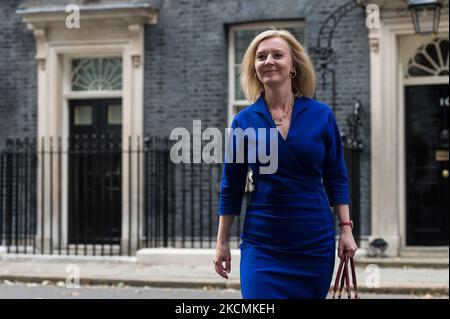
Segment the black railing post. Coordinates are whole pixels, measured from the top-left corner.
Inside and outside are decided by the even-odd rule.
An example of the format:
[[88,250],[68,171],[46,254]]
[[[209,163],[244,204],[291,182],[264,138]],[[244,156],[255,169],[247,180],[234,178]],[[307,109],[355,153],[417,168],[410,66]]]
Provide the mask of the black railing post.
[[137,160],[136,158],[137,166],[137,176],[136,174],[137,182],[137,215],[137,225],[136,234],[137,244],[136,249],[139,250],[140,248],[140,225],[141,209],[140,202],[141,196],[140,198],[141,184],[141,172],[140,167],[141,163],[140,161],[141,153],[140,142],[140,138],[141,137],[137,136],[137,147],[136,152]]
[[148,187],[148,199],[149,203],[148,207],[149,213],[147,224],[148,224],[148,232],[147,230],[148,241],[151,247],[154,247],[154,210],[155,206],[154,193],[154,182],[155,184],[153,172],[154,162],[155,161],[153,147],[154,149],[154,136],[150,140],[148,147],[149,161],[149,167],[147,176],[148,182],[147,181]]
[[355,225],[353,231],[355,239],[358,245],[360,245],[361,237],[361,218],[360,195],[360,155],[363,149],[363,145],[361,140],[359,131],[362,125],[361,116],[360,114],[361,102],[357,101],[354,106],[352,114],[347,118],[346,123],[347,121],[346,129],[342,137],[346,153],[345,157],[347,166],[347,170],[349,174],[350,198],[350,211],[351,217]]
[[202,174],[203,172],[203,164],[202,159],[198,165],[199,167],[199,194],[200,200],[199,205],[200,205],[199,209],[199,213],[200,235],[199,233],[200,248],[203,248],[203,215],[204,213],[203,208],[204,204],[203,199],[203,186],[202,188],[203,182]]
[[50,178],[49,182],[50,190],[50,210],[49,208],[50,214],[50,254],[53,254],[53,167],[53,140],[51,136],[50,139],[50,147],[49,151],[50,163],[49,172],[50,170]]
[[171,227],[172,247],[176,247],[176,241],[177,237],[176,228],[176,208],[177,210],[176,189],[177,184],[176,181],[176,168],[173,164],[170,157],[170,146],[169,139],[167,139],[167,151],[169,159],[169,171],[168,169],[170,184],[170,189],[169,187],[170,196],[169,201],[170,205]]
[[98,210],[100,217],[99,225],[100,231],[99,237],[100,245],[100,255],[104,257],[104,245],[107,238],[107,233],[105,223],[105,217],[104,204],[106,200],[105,195],[105,183],[107,183],[107,177],[105,173],[108,169],[103,169],[103,165],[106,165],[105,160],[105,154],[107,151],[107,142],[104,134],[100,135],[99,147],[100,151],[99,156],[99,161],[98,168],[101,173],[100,177],[101,179],[99,183],[100,185],[100,198],[98,208],[100,209]]
[[148,137],[145,137],[144,140],[143,156],[144,166],[144,171],[143,175],[144,181],[144,188],[143,192],[144,196],[143,200],[144,208],[143,207],[144,214],[143,221],[145,226],[144,229],[145,243],[145,247],[148,248],[149,246],[149,209],[150,205],[149,198],[150,194],[149,193],[149,186],[148,184],[150,179],[149,176],[149,145],[150,141]]
[[80,170],[81,148],[80,144],[81,142],[79,136],[75,135],[74,147],[73,154],[73,158],[74,166],[72,178],[73,178],[72,182],[74,186],[74,193],[73,214],[72,214],[74,222],[74,228],[73,234],[74,232],[75,250],[75,255],[78,255],[79,231],[80,231],[79,223],[80,224],[80,215],[79,211],[82,206],[80,203],[81,188],[80,187],[81,183],[79,175]]
[[182,211],[181,209],[182,214],[181,219],[182,217],[182,231],[181,238],[182,244],[181,242],[181,247],[184,248],[186,247],[186,211],[187,207],[186,202],[186,167],[187,163],[183,162],[182,161],[181,168],[181,174],[182,184],[181,182],[182,188]]
[[89,204],[88,197],[89,193],[88,189],[89,187],[89,183],[92,179],[92,171],[89,175],[89,154],[92,147],[92,139],[89,135],[84,135],[85,143],[85,147],[82,151],[83,157],[82,156],[83,162],[83,203],[84,203],[83,208],[83,235],[84,255],[87,256],[87,251],[88,239],[87,241],[89,224],[88,221],[88,210]]
[[162,200],[162,196],[161,194],[162,190],[163,176],[161,176],[162,171],[163,167],[163,161],[161,157],[160,146],[160,141],[159,137],[156,137],[155,152],[157,159],[155,167],[155,173],[156,193],[156,204],[157,202],[155,217],[155,245],[158,246],[160,245],[161,223],[161,211],[163,206],[161,202]]
[[132,138],[133,137],[129,136],[128,141],[128,255],[131,255],[131,230],[132,230],[131,226],[132,218],[131,220],[132,210],[132,199],[131,201],[132,191],[131,186],[132,181],[131,177],[132,173],[131,167],[132,155]]
[[156,137],[152,137],[151,150],[150,149],[151,155],[151,159],[150,176],[151,180],[150,184],[151,192],[151,209],[150,213],[151,217],[150,216],[151,246],[156,248],[157,241],[156,236],[157,230],[157,226],[156,222],[158,213],[158,202],[157,189],[158,185],[156,181],[157,176],[156,175],[156,169],[158,161],[156,154]]
[[38,178],[37,180],[38,172],[38,149],[37,144],[38,146],[37,140],[34,140],[32,145],[31,168],[31,178],[32,183],[30,183],[31,197],[30,207],[31,213],[30,218],[32,219],[31,223],[31,227],[32,231],[30,235],[32,236],[32,243],[33,249],[32,253],[35,254],[36,252],[36,237],[38,224],[37,223],[37,195],[38,197],[37,188],[37,184]]
[[95,257],[96,251],[97,239],[101,237],[101,231],[97,233],[96,222],[96,216],[98,211],[97,206],[97,187],[100,175],[100,170],[99,170],[97,157],[100,151],[99,150],[100,145],[99,144],[98,136],[94,134],[92,137],[92,141],[91,150],[89,158],[91,163],[91,198],[89,208],[90,206],[90,214],[87,229],[88,227],[88,242],[92,244],[92,253]]
[[28,139],[25,139],[23,162],[24,162],[24,174],[23,197],[24,195],[22,206],[23,204],[24,220],[24,225],[22,230],[24,241],[24,253],[27,254],[28,236],[28,228],[29,206],[29,185],[31,184],[29,178],[29,155],[30,155]]
[[13,181],[14,185],[14,207],[12,211],[13,213],[14,235],[14,239],[15,249],[16,253],[19,253],[19,234],[20,212],[20,200],[19,196],[20,192],[20,155],[21,149],[20,140],[16,138],[16,148],[14,152],[14,159],[13,163],[14,171]]
[[44,244],[44,231],[45,199],[45,195],[44,197],[45,191],[45,139],[46,138],[42,137],[41,152],[41,215],[40,213],[41,221],[41,253],[44,253],[45,249]]
[[164,247],[168,247],[168,236],[169,236],[168,232],[169,228],[168,221],[168,212],[169,214],[168,208],[169,204],[168,202],[169,198],[168,193],[169,195],[169,180],[168,176],[170,156],[169,157],[165,147],[166,146],[165,139],[163,139],[161,145],[162,143],[162,151],[161,151],[163,159],[164,171],[164,179],[163,177],[164,184],[164,188],[163,199],[164,197],[163,206],[163,212],[162,210],[163,218],[163,243]]
[[356,225],[354,233],[355,237],[358,241],[358,245],[360,244],[361,236],[361,221],[360,192],[360,150],[352,150],[352,191],[351,204],[354,210],[355,210],[353,216],[354,220],[354,224]]
[[58,254],[61,255],[61,251],[62,231],[62,186],[63,188],[62,179],[62,152],[63,154],[62,145],[62,141],[61,137],[58,137],[58,149],[57,153],[58,159],[58,209]]
[[13,208],[13,204],[12,202],[13,198],[12,194],[13,184],[13,173],[12,166],[13,154],[13,150],[12,150],[6,154],[6,163],[5,167],[6,177],[5,198],[6,196],[5,205],[6,203],[5,212],[5,230],[6,240],[7,252],[10,253],[11,240]]
[[4,233],[3,231],[5,214],[4,199],[6,198],[4,194],[6,188],[4,184],[4,179],[5,173],[4,166],[5,158],[6,154],[2,152],[0,154],[0,246],[2,246],[4,241],[4,236],[3,238]]
[[194,248],[195,243],[195,239],[194,224],[195,226],[194,213],[195,209],[194,202],[194,167],[193,160],[190,164],[190,173],[191,187],[190,191],[191,195],[191,213],[190,211],[191,217],[191,248]]
[[[108,197],[107,203],[108,203],[107,207],[107,211],[110,212],[114,209],[113,195],[114,183],[113,179],[114,159],[113,159],[115,152],[114,138],[111,135],[108,139],[108,155],[107,166],[108,178],[106,182],[108,186],[107,189],[108,189],[107,193]],[[107,221],[108,233],[107,231],[109,242],[109,255],[113,255],[113,247],[112,243],[114,235],[113,228],[113,218],[111,213],[107,213]],[[122,252],[122,241],[120,237],[119,242],[119,256]]]
[[208,236],[209,248],[213,247],[212,246],[212,217],[214,213],[212,207],[212,194],[214,189],[213,176],[213,170],[215,163],[214,161],[214,164],[210,162],[209,169],[209,197],[208,214],[209,218],[208,223]]

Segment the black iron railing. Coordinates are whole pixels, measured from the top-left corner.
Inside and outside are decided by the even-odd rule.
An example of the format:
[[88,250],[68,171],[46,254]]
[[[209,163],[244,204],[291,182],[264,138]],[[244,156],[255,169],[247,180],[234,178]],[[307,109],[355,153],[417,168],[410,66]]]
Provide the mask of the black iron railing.
[[362,127],[361,110],[362,105],[360,101],[358,101],[354,104],[352,113],[347,117],[345,129],[342,138],[343,138],[345,158],[349,179],[350,201],[350,216],[355,224],[353,232],[357,244],[360,245],[362,237],[361,226],[362,222],[361,201],[361,175],[360,171],[361,161],[361,156],[363,149],[363,145],[360,132]]
[[[138,138],[124,140],[116,136],[75,136],[65,142],[61,139],[41,139],[39,145],[30,140],[9,140],[6,150],[0,152],[0,246],[6,246],[9,253],[96,255],[133,255],[139,248],[153,247],[214,248],[218,223],[217,208],[222,164],[174,164],[170,158],[170,145],[167,139],[154,137],[143,140]],[[231,232],[231,244],[238,248],[243,219],[238,217]],[[244,210],[248,196],[242,205]]]
[[[124,140],[119,136],[76,136],[67,140],[42,139],[38,142],[29,140],[9,140],[6,150],[0,152],[0,246],[6,246],[8,253],[79,255],[132,255],[141,248],[160,247],[195,248],[214,248],[218,224],[217,208],[221,175],[221,164],[191,163],[174,164],[170,158],[170,144],[168,139],[154,137],[145,139],[137,138]],[[346,157],[351,183],[351,203],[354,220],[359,218],[359,151],[346,147]],[[238,248],[244,219],[244,211],[251,193],[247,191],[242,207],[242,214],[234,222],[230,238],[232,247]]]
[[9,252],[11,247],[23,247],[36,251],[31,247],[36,247],[37,215],[36,199],[37,167],[37,159],[34,151],[33,144],[28,140],[23,141],[15,141],[15,148],[12,141],[8,141],[7,146],[7,151],[1,153],[0,160],[0,237],[1,241],[0,246],[7,246]]

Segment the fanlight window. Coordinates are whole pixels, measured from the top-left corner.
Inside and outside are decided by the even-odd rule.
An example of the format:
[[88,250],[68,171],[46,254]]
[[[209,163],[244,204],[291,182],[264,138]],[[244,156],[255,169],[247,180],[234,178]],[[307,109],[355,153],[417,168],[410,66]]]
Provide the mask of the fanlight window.
[[419,47],[413,58],[410,59],[407,66],[407,72],[406,77],[429,76],[449,76],[449,43],[448,39],[442,38],[437,38],[429,43]]
[[107,91],[122,90],[122,59],[117,57],[112,57],[110,58],[76,58],[71,61],[72,66],[71,85],[73,91]]

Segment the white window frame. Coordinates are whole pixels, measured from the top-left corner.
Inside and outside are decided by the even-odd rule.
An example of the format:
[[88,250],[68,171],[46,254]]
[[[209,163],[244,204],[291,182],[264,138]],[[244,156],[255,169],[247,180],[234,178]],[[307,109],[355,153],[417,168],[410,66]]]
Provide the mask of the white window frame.
[[[64,55],[64,70],[66,70],[64,73],[63,94],[63,98],[68,99],[78,99],[101,98],[122,98],[123,94],[123,67],[124,69],[123,60],[123,55],[121,51],[117,53],[103,53],[79,54]],[[77,59],[83,59],[86,58],[122,58],[122,90],[114,90],[110,91],[106,90],[98,91],[73,91],[72,88],[72,60]]]
[[[443,38],[447,40],[449,39],[448,33],[442,33],[440,34],[421,38],[421,42],[417,43],[415,50],[410,57],[403,62],[403,81],[404,85],[423,85],[444,84],[448,84],[449,80],[448,76],[433,75],[419,76],[408,76],[408,64],[410,60],[414,58],[419,51],[419,47],[427,45],[433,41],[437,38]],[[442,57],[444,63],[448,64],[448,57]]]

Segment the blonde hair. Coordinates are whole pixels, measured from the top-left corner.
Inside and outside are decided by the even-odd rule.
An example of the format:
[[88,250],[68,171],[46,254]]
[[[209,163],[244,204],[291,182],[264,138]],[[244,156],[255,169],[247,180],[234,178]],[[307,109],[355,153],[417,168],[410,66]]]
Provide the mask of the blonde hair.
[[279,37],[286,41],[290,48],[293,65],[297,74],[292,80],[292,90],[295,96],[304,96],[311,97],[314,95],[316,79],[314,67],[309,56],[304,48],[289,31],[281,29],[277,31],[275,28],[263,32],[257,35],[252,41],[246,51],[241,64],[241,71],[240,82],[241,88],[248,101],[253,102],[257,100],[264,88],[263,84],[261,83],[256,75],[255,65],[255,60],[256,50],[259,44],[264,40],[274,37]]

